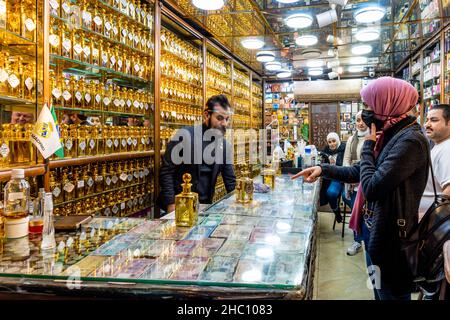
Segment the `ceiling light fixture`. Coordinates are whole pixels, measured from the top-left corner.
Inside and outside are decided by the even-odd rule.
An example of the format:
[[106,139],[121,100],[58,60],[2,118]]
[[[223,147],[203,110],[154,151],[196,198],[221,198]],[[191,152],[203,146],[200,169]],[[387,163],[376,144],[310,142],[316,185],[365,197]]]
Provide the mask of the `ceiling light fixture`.
[[311,46],[317,44],[318,40],[318,38],[314,35],[304,35],[296,38],[295,41],[297,45],[307,47],[307,46]]
[[348,71],[352,73],[360,73],[364,71],[364,67],[362,66],[352,66],[348,68]]
[[281,70],[282,66],[280,62],[276,61],[272,61],[265,64],[265,66],[266,70],[271,71],[276,71]]
[[292,72],[289,70],[282,70],[277,73],[277,77],[280,78],[287,78],[292,76]]
[[290,27],[295,29],[299,29],[306,28],[312,25],[313,21],[313,17],[307,14],[293,14],[289,16],[285,19],[285,21],[286,25]]
[[368,60],[368,58],[366,57],[361,56],[357,57],[354,57],[350,58],[350,64],[356,65],[360,65],[367,64]]
[[373,5],[369,6],[367,6],[356,11],[354,15],[355,20],[359,23],[372,23],[378,21],[382,19],[386,13],[385,9],[381,7]]
[[322,60],[315,59],[313,60],[308,60],[306,64],[309,68],[315,68],[322,67],[324,65],[324,61]]
[[285,4],[289,4],[294,3],[300,1],[298,0],[276,0],[277,2]]
[[313,76],[318,76],[323,75],[323,69],[321,68],[312,68],[308,70],[308,75]]
[[275,53],[270,51],[260,51],[256,53],[256,60],[263,63],[267,62],[271,62],[275,60]]
[[247,49],[261,49],[264,45],[265,44],[264,41],[258,38],[244,38],[246,39],[242,39],[241,42],[242,46]]
[[193,0],[192,3],[194,6],[200,9],[209,11],[210,10],[217,10],[221,9],[224,5],[224,0]]
[[352,54],[357,55],[362,55],[370,53],[372,50],[372,46],[365,44],[361,45],[357,45],[353,47],[352,48],[351,50]]
[[357,31],[355,35],[355,39],[358,41],[365,42],[377,40],[380,36],[380,31],[372,28],[367,28],[365,29],[364,29]]

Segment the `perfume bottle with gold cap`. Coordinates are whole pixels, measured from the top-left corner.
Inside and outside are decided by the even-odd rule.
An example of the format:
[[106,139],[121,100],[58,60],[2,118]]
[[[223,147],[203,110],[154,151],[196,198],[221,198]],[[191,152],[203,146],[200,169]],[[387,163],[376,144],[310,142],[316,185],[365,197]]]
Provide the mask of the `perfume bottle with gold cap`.
[[275,187],[275,177],[276,173],[275,170],[268,168],[267,168],[262,171],[263,183],[267,185],[273,190]]
[[85,166],[82,171],[83,179],[85,182],[85,195],[87,196],[93,194],[95,189],[95,182],[93,177],[90,173],[90,171],[89,166]]
[[72,176],[68,174],[68,169],[64,169],[63,171],[62,178],[62,184],[64,192],[64,201],[70,201],[74,199],[75,197],[75,185],[72,180]]
[[253,198],[253,194],[254,190],[253,181],[252,179],[248,177],[249,172],[247,171],[243,171],[242,173],[242,177],[237,179],[236,180],[236,202],[241,203],[248,203],[252,202]]
[[104,129],[106,126],[97,125],[92,129],[95,130],[95,137],[97,148],[97,154],[99,155],[103,155],[105,151],[104,138],[103,133],[104,135]]
[[198,215],[199,203],[198,194],[191,191],[191,175],[186,172],[183,176],[183,183],[182,185],[183,189],[182,193],[176,195],[175,200],[175,218],[176,226],[183,227],[192,227],[197,223],[198,219]]
[[114,145],[112,135],[113,128],[110,126],[103,126],[102,131],[103,131],[104,147],[104,154],[109,154],[114,153]]
[[93,126],[86,126],[86,137],[87,149],[86,154],[89,156],[93,156],[97,155],[97,140],[98,142],[97,135],[97,127]]
[[78,157],[82,157],[86,156],[87,143],[86,140],[86,126],[82,125],[78,125],[77,129]]
[[11,157],[10,143],[11,137],[11,125],[9,124],[3,124],[2,126],[2,130],[0,133],[0,167],[8,167],[10,163]]
[[63,191],[61,186],[61,182],[57,179],[55,171],[51,171],[50,174],[50,192],[51,192],[53,196],[53,200],[54,204],[57,204],[63,202]]
[[75,186],[75,198],[79,198],[84,197],[85,193],[85,186],[86,186],[84,178],[83,180],[83,176],[80,172],[81,169],[77,167],[73,168],[73,179]]

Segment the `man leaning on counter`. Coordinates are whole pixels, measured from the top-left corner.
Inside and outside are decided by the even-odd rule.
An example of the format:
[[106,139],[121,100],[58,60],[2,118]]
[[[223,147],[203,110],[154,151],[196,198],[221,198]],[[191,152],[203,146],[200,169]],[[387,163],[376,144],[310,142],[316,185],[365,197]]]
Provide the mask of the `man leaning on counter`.
[[[232,114],[230,103],[225,95],[215,95],[208,99],[203,115],[203,121],[201,125],[182,127],[170,140],[163,158],[159,176],[160,182],[160,193],[158,199],[158,205],[168,213],[175,211],[175,195],[179,194],[182,190],[181,184],[183,183],[182,176],[186,173],[191,174],[192,191],[198,193],[200,204],[211,204],[214,196],[216,182],[219,174],[221,173],[227,193],[235,189],[236,182],[231,155],[231,146],[224,138]],[[214,152],[218,150],[224,152]]]

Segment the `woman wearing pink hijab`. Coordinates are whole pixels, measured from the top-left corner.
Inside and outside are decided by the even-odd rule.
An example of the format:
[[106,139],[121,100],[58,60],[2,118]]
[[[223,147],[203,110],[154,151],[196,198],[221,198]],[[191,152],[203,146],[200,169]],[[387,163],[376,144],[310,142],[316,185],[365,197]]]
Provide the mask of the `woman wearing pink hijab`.
[[366,250],[366,260],[368,267],[368,272],[374,286],[375,299],[383,300],[398,299],[407,300],[411,298],[411,293],[414,289],[412,276],[406,258],[401,250],[401,240],[407,238],[410,231],[418,222],[417,214],[420,200],[427,181],[429,146],[415,118],[407,114],[418,102],[418,94],[414,87],[405,81],[389,77],[383,77],[374,81],[362,90],[361,94],[365,107],[361,117],[371,130],[371,134],[367,137],[362,149],[360,162],[350,167],[338,167],[325,164],[304,170],[292,178],[303,176],[307,182],[313,182],[320,176],[348,183],[360,183],[350,223],[352,229],[363,236]]

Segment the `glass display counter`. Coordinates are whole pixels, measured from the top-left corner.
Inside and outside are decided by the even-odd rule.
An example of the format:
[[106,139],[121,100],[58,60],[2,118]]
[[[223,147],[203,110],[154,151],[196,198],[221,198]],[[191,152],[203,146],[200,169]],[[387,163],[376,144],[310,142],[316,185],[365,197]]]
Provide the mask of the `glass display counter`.
[[306,299],[312,297],[312,281],[314,273],[316,214],[319,184],[303,184],[301,180],[291,181],[289,176],[278,176],[276,180],[276,189],[266,194],[256,193],[252,203],[245,205],[236,203],[232,194],[201,212],[198,224],[192,228],[176,227],[173,219],[152,220],[132,218],[94,218],[84,225],[77,231],[56,234],[57,249],[45,253],[40,248],[41,239],[30,237],[13,240],[5,240],[0,255],[0,278],[2,294],[13,294],[17,292],[32,294],[50,294],[56,297],[64,296],[141,297],[157,298],[163,297],[244,298],[273,298]]

